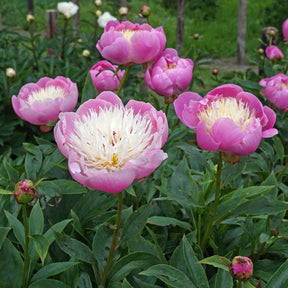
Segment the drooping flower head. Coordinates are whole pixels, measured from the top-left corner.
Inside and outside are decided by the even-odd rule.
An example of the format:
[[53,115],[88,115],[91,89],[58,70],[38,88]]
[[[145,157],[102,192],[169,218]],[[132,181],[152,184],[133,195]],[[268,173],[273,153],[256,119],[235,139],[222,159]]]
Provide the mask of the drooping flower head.
[[266,78],[261,80],[259,83],[260,85],[265,87],[264,92],[265,97],[280,110],[284,111],[285,113],[288,109],[288,77],[284,74],[280,73],[276,75],[275,75],[270,78]]
[[284,57],[282,52],[277,46],[273,45],[270,45],[272,46],[268,46],[265,51],[266,55],[270,60],[275,61],[280,60]]
[[113,16],[107,11],[105,12],[99,16],[97,21],[98,25],[102,28],[105,28],[108,22],[111,21],[116,21],[117,19],[117,18]]
[[117,75],[115,73],[116,69],[117,71],[118,66],[114,65],[113,65],[109,62],[105,60],[102,60],[95,64],[90,70],[90,74],[95,87],[97,91],[97,93],[101,93],[103,91],[112,91],[118,89],[118,88],[120,84],[120,80],[122,79],[125,72],[124,70],[118,70]]
[[288,42],[288,19],[287,19],[283,22],[282,27],[282,32],[284,37],[287,42]]
[[71,2],[60,2],[57,4],[57,8],[59,12],[65,16],[65,18],[69,19],[70,18],[77,14],[79,8],[78,5],[77,5],[70,1]]
[[183,92],[188,88],[192,78],[194,64],[191,59],[186,59],[178,57],[178,54],[176,50],[171,48],[167,48],[161,53],[159,58],[154,62],[152,66],[148,67],[145,74],[145,80],[148,86],[154,91],[160,95],[170,97],[177,95]]
[[18,96],[12,96],[12,105],[15,112],[19,117],[28,122],[35,125],[44,125],[57,120],[60,112],[67,111],[72,111],[76,106],[78,99],[78,92],[77,85],[68,78],[59,76],[54,79],[46,77],[41,78],[37,83],[29,83],[24,85],[20,90]]
[[247,257],[243,256],[237,256],[233,258],[231,264],[231,273],[234,279],[245,282],[249,280],[251,277],[253,273],[253,264],[251,260]]
[[253,153],[259,145],[262,138],[267,137],[271,137],[279,132],[273,128],[276,120],[276,115],[273,110],[266,106],[263,107],[262,103],[253,94],[246,92],[239,86],[231,84],[227,84],[218,87],[211,91],[203,98],[196,93],[186,92],[182,94],[175,100],[174,104],[175,110],[177,115],[184,124],[190,128],[196,130],[197,142],[200,148],[209,151],[221,151],[225,154],[240,155],[247,155]]
[[121,65],[141,64],[155,60],[164,49],[166,42],[166,37],[162,27],[154,28],[147,24],[134,24],[128,21],[121,22],[115,21],[110,21],[106,26],[103,33],[96,46],[102,56],[113,63]]
[[147,103],[130,100],[125,107],[118,96],[112,92],[104,91],[96,98],[83,103],[76,112],[66,112],[60,114],[60,120],[54,128],[55,139],[60,150],[68,160],[69,171],[74,179],[83,185],[90,188],[110,193],[117,193],[122,191],[128,187],[135,179],[141,179],[146,177],[158,167],[167,156],[161,149],[166,141],[168,134],[168,128],[166,116],[162,111],[157,111],[151,104]]

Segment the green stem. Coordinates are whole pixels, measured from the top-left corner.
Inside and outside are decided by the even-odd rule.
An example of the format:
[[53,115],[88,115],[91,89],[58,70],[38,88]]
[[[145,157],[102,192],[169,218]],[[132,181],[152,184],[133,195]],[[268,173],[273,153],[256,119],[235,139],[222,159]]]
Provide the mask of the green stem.
[[242,286],[242,282],[237,280],[237,288],[241,288]]
[[35,65],[36,70],[38,70],[38,59],[37,59],[35,46],[34,39],[34,34],[33,29],[34,23],[32,22],[30,23],[29,24],[29,29],[30,35],[31,45],[33,57],[34,57]]
[[279,181],[281,177],[284,173],[285,171],[288,167],[288,161],[286,164],[281,170],[277,176],[276,180]]
[[61,57],[64,61],[65,59],[65,41],[67,32],[68,20],[66,17],[64,20],[64,23],[63,33],[62,46]]
[[116,94],[119,96],[120,92],[122,89],[128,77],[131,67],[132,66],[126,66],[125,72],[122,79],[121,78],[120,84],[117,90]]
[[29,257],[28,253],[29,245],[29,236],[27,218],[27,208],[26,204],[23,204],[22,207],[22,213],[24,228],[25,238],[24,257],[23,273],[22,284],[23,288],[24,288],[28,287],[27,278],[27,272]]
[[[221,178],[222,166],[222,162],[221,153],[219,152],[217,169],[216,180],[216,184],[215,199],[211,209],[211,212],[209,216],[209,220],[208,225],[206,229],[203,237],[203,241],[201,243],[201,248],[203,253],[206,248],[209,240],[209,238],[213,229],[216,214],[221,194]],[[200,230],[201,227],[197,228]]]
[[116,221],[115,225],[116,229],[114,230],[111,244],[109,253],[102,277],[100,285],[101,286],[105,287],[105,285],[109,270],[112,262],[115,249],[116,245],[119,228],[120,224],[122,208],[123,201],[122,196],[122,192],[118,193],[118,204]]
[[168,116],[168,113],[170,104],[165,102],[164,104],[165,110],[165,115]]

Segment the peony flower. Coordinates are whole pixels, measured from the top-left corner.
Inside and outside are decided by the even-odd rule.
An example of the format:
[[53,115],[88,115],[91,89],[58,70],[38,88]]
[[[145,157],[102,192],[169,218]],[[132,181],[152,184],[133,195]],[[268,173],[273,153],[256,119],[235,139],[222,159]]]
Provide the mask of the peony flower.
[[288,76],[285,75],[281,73],[278,74],[269,78],[265,78],[260,81],[259,84],[260,85],[265,87],[264,92],[265,97],[280,110],[284,111],[285,113],[288,109]]
[[287,19],[283,22],[282,27],[282,32],[284,37],[287,42],[288,42],[288,19]]
[[253,264],[251,260],[247,257],[241,256],[237,256],[233,258],[231,264],[231,273],[234,279],[238,280],[239,281],[244,281],[244,282],[248,281],[251,277],[253,273]]
[[117,90],[120,84],[120,80],[121,80],[125,72],[126,71],[120,70],[119,70],[115,76],[115,72],[119,66],[113,65],[109,62],[105,60],[101,60],[103,61],[100,61],[96,64],[90,69],[90,74],[95,87],[98,93],[100,93],[103,91],[110,91]]
[[188,88],[190,83],[192,79],[192,75],[194,64],[192,60],[190,59],[179,58],[176,50],[171,48],[167,48],[153,64],[153,65],[147,68],[145,75],[145,80],[148,86],[154,91],[160,95],[168,97],[184,92]]
[[124,107],[119,97],[111,91],[104,91],[96,99],[92,99],[85,102],[80,106],[76,112],[65,112],[60,114],[60,120],[56,125],[54,131],[55,139],[60,150],[68,160],[69,171],[74,179],[86,187],[110,193],[117,193],[122,191],[128,187],[135,179],[141,180],[146,177],[158,167],[168,156],[161,149],[166,141],[168,134],[168,127],[166,115],[161,111],[157,111],[151,104],[132,100]]
[[284,57],[282,52],[277,46],[273,45],[270,45],[272,46],[268,46],[265,51],[266,55],[270,60],[275,61],[280,60]]
[[273,110],[266,106],[263,107],[260,101],[253,94],[246,92],[239,86],[231,84],[227,84],[218,87],[211,91],[203,98],[196,93],[186,92],[182,94],[175,100],[174,104],[175,110],[177,115],[184,124],[190,128],[196,130],[197,141],[200,148],[210,151],[222,151],[224,156],[226,154],[238,155],[238,156],[251,154],[256,150],[259,145],[262,138],[271,137],[277,134],[277,130],[273,128],[276,120],[276,115]]
[[77,14],[79,8],[78,5],[77,5],[70,1],[71,2],[60,2],[57,4],[57,8],[59,12],[63,14],[67,19],[71,17],[72,17]]
[[69,78],[66,78],[59,76],[54,79],[46,77],[41,78],[37,83],[29,83],[24,85],[20,90],[18,96],[12,96],[12,105],[15,112],[19,117],[28,122],[35,125],[44,125],[57,120],[60,112],[65,111],[72,111],[76,106],[78,99],[78,90],[76,84],[72,82]]
[[108,22],[111,21],[116,21],[117,19],[108,12],[105,12],[99,16],[97,22],[100,27],[105,28]]
[[141,64],[155,60],[160,54],[164,48],[166,43],[166,38],[162,26],[154,29],[148,24],[134,24],[128,21],[121,22],[115,21],[110,21],[105,28],[103,33],[96,46],[103,57],[112,62],[120,65]]

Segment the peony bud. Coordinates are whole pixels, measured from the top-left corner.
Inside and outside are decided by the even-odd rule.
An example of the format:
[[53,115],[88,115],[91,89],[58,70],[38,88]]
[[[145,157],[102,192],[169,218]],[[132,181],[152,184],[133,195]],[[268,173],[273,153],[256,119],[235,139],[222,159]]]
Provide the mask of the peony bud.
[[89,57],[90,55],[90,51],[86,49],[84,51],[83,49],[82,56],[85,57]]
[[102,1],[100,0],[95,0],[94,3],[97,7],[101,7],[102,3]]
[[140,14],[144,17],[146,18],[150,16],[151,14],[151,8],[145,5],[141,8]]
[[197,40],[199,39],[200,35],[199,33],[195,33],[193,36],[194,39]]
[[123,6],[119,8],[119,13],[122,17],[123,16],[128,14],[128,8]]
[[218,69],[214,69],[213,68],[212,73],[214,76],[218,75],[219,72]]
[[6,68],[6,76],[9,78],[14,78],[16,75],[16,73],[14,69],[12,68]]
[[14,195],[16,199],[19,204],[25,204],[31,202],[35,197],[36,190],[34,185],[32,181],[30,180],[26,180],[26,179],[19,182],[15,185]]
[[263,48],[259,48],[258,50],[258,54],[261,55],[265,54],[264,53],[264,49]]
[[30,14],[27,14],[26,19],[27,22],[29,23],[33,23],[35,19],[34,15]]
[[231,273],[234,279],[238,280],[239,281],[244,281],[244,282],[250,279],[253,273],[253,264],[251,260],[247,257],[241,256],[237,256],[235,257],[234,257],[231,263]]
[[270,35],[268,36],[275,37],[276,33],[274,30],[271,30],[267,33]]
[[102,15],[102,11],[100,10],[96,10],[95,13],[96,17],[100,17]]

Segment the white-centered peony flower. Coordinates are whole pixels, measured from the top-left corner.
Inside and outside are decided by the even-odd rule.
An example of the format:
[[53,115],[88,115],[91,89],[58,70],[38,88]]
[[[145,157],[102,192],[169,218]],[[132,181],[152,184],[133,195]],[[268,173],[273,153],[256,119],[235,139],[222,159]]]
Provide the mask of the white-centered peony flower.
[[59,2],[57,5],[57,7],[58,11],[64,15],[67,19],[74,16],[78,11],[79,7],[75,4],[72,2]]
[[117,19],[108,12],[107,11],[105,12],[100,16],[99,17],[97,21],[99,26],[103,28],[105,28],[105,27],[109,21],[116,21]]

